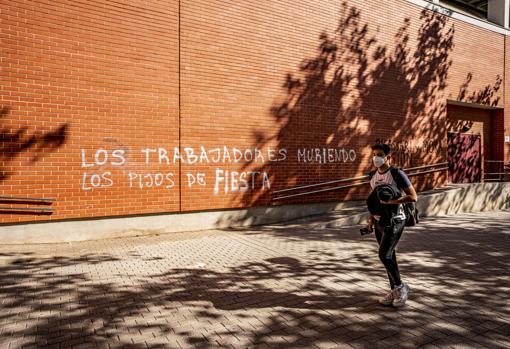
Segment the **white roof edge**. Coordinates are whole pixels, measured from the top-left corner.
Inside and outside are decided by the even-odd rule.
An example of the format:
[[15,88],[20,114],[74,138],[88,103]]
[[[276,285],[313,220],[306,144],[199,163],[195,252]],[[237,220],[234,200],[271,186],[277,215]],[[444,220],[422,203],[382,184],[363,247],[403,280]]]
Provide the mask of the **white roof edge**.
[[495,24],[492,24],[463,14],[455,11],[451,9],[443,7],[438,4],[434,3],[424,0],[404,0],[408,2],[427,9],[444,15],[450,17],[472,24],[485,29],[505,35],[510,36],[510,30],[501,27]]

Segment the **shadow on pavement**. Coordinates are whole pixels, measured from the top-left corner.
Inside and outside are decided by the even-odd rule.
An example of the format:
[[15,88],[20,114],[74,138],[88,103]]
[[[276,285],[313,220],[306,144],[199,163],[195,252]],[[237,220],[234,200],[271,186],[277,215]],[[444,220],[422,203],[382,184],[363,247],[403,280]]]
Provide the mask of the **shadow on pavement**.
[[[508,344],[507,336],[510,330],[509,289],[510,231],[505,222],[478,215],[465,215],[461,217],[432,219],[406,233],[400,245],[399,258],[403,274],[414,290],[407,308],[399,310],[377,306],[375,300],[383,294],[384,272],[377,259],[375,241],[361,239],[350,229],[311,231],[305,226],[286,231],[265,231],[264,227],[251,234],[236,234],[260,249],[264,240],[292,243],[303,252],[290,255],[286,252],[257,261],[247,261],[234,266],[225,260],[223,267],[213,271],[206,266],[142,271],[142,263],[161,262],[162,257],[147,258],[141,254],[114,256],[107,253],[68,257],[38,257],[29,253],[24,255],[4,253],[0,256],[6,263],[0,266],[0,298],[2,305],[0,320],[4,341],[14,340],[37,347],[54,344],[64,347],[80,344],[102,347],[154,348],[163,343],[168,347],[203,347],[212,348],[230,346],[306,348],[315,343],[349,344],[372,348],[393,345],[417,347],[426,343],[501,348]],[[317,244],[310,244],[313,234]]]

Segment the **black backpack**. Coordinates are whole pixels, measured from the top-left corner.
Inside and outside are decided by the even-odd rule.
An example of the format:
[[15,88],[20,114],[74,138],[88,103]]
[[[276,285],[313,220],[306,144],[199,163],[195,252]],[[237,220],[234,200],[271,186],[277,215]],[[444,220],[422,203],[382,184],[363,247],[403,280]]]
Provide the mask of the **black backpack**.
[[[403,208],[406,218],[405,226],[414,226],[418,224],[420,220],[419,214],[419,210],[416,207],[415,203],[410,202],[412,203],[406,203],[402,204]],[[392,166],[390,166],[390,172],[395,182],[397,182],[395,179],[397,176],[399,169],[396,168]],[[371,179],[375,173],[376,170],[369,172],[369,179]]]

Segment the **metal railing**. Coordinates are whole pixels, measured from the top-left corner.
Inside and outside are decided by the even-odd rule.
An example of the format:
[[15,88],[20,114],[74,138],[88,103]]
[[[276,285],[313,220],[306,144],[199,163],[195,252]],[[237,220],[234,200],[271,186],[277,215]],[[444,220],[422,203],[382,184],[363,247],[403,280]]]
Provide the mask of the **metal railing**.
[[[357,182],[328,188],[323,188],[315,190],[292,194],[280,195],[273,197],[272,201],[293,197],[309,195],[325,192],[349,188],[367,184],[369,184],[369,181],[362,181],[369,178],[369,175],[364,176],[356,177],[344,179],[334,180],[318,183],[277,190],[273,191],[273,194],[286,193],[299,190],[324,186],[340,183]],[[448,170],[448,162],[436,163],[438,164],[427,165],[403,169],[406,172],[407,176],[413,176],[435,172],[440,171]]]
[[484,163],[485,163],[484,170],[485,168],[483,181],[502,182],[506,181],[510,181],[510,162],[506,162],[502,160],[485,160]]
[[[50,205],[56,200],[53,198],[38,198],[28,197],[6,196],[0,196],[0,203],[4,203],[11,204],[11,206],[0,206],[0,213],[21,214],[53,214],[54,209],[50,207],[42,207]],[[29,206],[17,206],[15,205],[31,205]]]

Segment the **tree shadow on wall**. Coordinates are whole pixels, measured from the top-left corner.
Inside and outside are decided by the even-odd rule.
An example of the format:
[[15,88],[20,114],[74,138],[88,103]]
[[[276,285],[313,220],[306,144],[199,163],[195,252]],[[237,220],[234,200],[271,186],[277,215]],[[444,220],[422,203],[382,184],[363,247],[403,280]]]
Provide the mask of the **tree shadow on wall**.
[[483,89],[476,91],[469,91],[469,86],[472,81],[473,77],[473,73],[468,73],[464,82],[460,87],[456,100],[459,101],[478,104],[495,107],[499,104],[500,100],[500,96],[497,95],[502,85],[503,81],[502,77],[499,75],[496,76],[496,80],[493,85],[486,85]]
[[[62,146],[65,142],[68,136],[69,123],[64,123],[54,130],[46,132],[41,132],[37,130],[33,132],[28,126],[21,127],[17,129],[13,129],[8,126],[2,125],[0,132],[0,181],[4,181],[16,173],[16,166],[13,162],[21,154],[30,150],[32,152],[29,161],[32,164],[38,161],[47,153],[53,152]],[[10,106],[4,106],[0,111],[0,122],[7,118],[11,110]]]
[[[274,204],[290,204],[358,199],[366,197],[366,189],[355,188],[287,198],[277,202],[271,201],[274,190],[358,176],[370,170],[370,146],[378,139],[389,141],[408,141],[427,142],[436,146],[435,151],[420,152],[413,160],[414,166],[446,161],[445,127],[446,102],[443,94],[451,61],[449,56],[453,48],[454,27],[448,23],[448,18],[427,10],[422,11],[420,18],[421,24],[416,34],[412,32],[411,20],[405,19],[394,35],[393,44],[379,42],[377,31],[362,21],[361,10],[343,3],[338,26],[334,33],[321,33],[317,56],[303,61],[297,73],[288,74],[283,85],[285,92],[279,101],[270,110],[279,128],[273,136],[260,132],[254,134],[255,146],[259,148],[269,147],[287,149],[288,159],[281,163],[268,162],[258,167],[253,164],[245,164],[245,170],[267,172],[271,180],[271,192],[246,192],[235,204],[245,206],[264,206]],[[355,159],[342,157],[331,162],[332,157],[327,153],[330,148],[356,152]],[[438,179],[437,174],[420,178],[419,190],[433,187]],[[304,148],[313,150],[312,158],[297,160],[298,151],[303,152]],[[315,149],[326,150],[321,162],[317,161]]]

